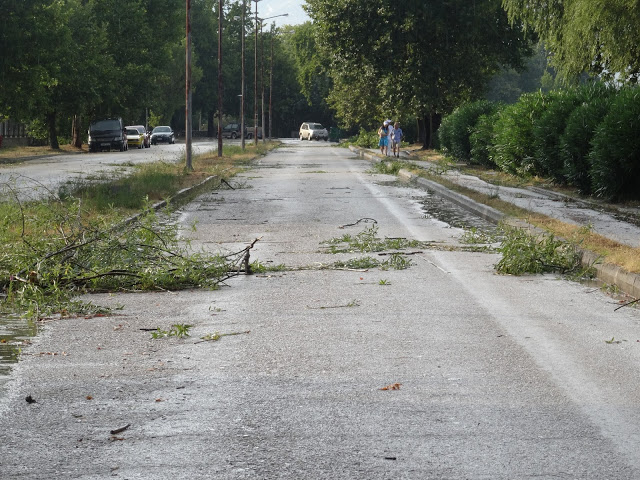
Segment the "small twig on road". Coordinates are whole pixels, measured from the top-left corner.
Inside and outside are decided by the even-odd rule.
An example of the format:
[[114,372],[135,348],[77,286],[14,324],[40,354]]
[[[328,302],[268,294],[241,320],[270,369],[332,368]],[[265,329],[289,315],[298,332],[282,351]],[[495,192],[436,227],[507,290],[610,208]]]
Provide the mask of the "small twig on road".
[[636,303],[640,301],[640,298],[637,298],[637,299],[630,301],[621,305],[615,309],[613,310],[616,311],[622,308]]
[[225,179],[221,179],[221,183],[223,183],[229,187],[230,189],[235,190],[235,188],[230,185]]
[[354,300],[349,303],[344,305],[324,306],[316,307],[312,307],[307,305],[307,308],[312,309],[323,309],[342,308],[360,306],[360,303],[356,300]]
[[375,219],[367,217],[363,217],[356,221],[355,223],[347,224],[340,226],[337,228],[343,229],[346,227],[358,225],[361,222],[366,222],[366,223],[370,222],[375,224],[379,223]]
[[131,425],[132,424],[128,424],[124,426],[114,430],[111,430],[110,433],[111,435],[115,435],[120,433],[128,429]]

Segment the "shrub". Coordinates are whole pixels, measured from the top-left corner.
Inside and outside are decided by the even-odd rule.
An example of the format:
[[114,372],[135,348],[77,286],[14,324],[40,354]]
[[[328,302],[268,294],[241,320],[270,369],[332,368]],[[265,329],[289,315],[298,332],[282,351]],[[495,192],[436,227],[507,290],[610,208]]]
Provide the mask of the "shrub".
[[593,148],[589,154],[589,160],[591,167],[592,189],[596,195],[615,201],[626,199],[640,199],[640,88],[623,88],[612,101],[610,109],[603,121],[598,127],[592,142]]
[[378,146],[379,138],[376,132],[368,132],[363,128],[361,128],[358,135],[350,138],[348,142],[362,148],[377,148]]
[[534,135],[534,126],[544,112],[548,101],[546,96],[541,92],[535,92],[522,95],[517,103],[506,107],[500,111],[494,127],[494,137],[495,141],[490,152],[497,166],[502,170],[507,172],[526,176],[539,174],[541,170],[539,163],[535,160]]
[[604,96],[585,102],[574,110],[567,120],[565,130],[560,139],[560,151],[567,182],[578,189],[580,193],[587,195],[591,193],[591,185],[590,166],[588,155],[591,149],[591,142],[597,128],[602,122],[610,107],[612,97],[610,93]]
[[443,120],[444,125],[446,120],[445,128],[442,135],[444,138],[440,137],[440,129],[439,132],[440,145],[445,148],[446,152],[450,154],[457,159],[466,162],[471,162],[471,150],[470,137],[473,128],[481,115],[493,112],[494,106],[492,102],[485,100],[482,100],[466,104],[458,108],[450,115]]
[[566,127],[567,119],[580,103],[584,93],[583,89],[571,89],[551,92],[548,96],[548,106],[535,124],[533,130],[533,140],[536,160],[540,166],[540,173],[545,176],[551,177],[555,182],[565,184],[566,180],[564,165],[560,151],[560,138]]
[[494,104],[493,109],[491,112],[480,115],[477,120],[475,125],[472,129],[469,139],[471,148],[470,153],[470,163],[482,165],[493,169],[496,165],[490,153],[490,148],[494,141],[494,125],[501,109],[504,108],[503,104]]
[[441,151],[446,154],[452,151],[452,133],[453,113],[443,118],[437,132],[439,146]]

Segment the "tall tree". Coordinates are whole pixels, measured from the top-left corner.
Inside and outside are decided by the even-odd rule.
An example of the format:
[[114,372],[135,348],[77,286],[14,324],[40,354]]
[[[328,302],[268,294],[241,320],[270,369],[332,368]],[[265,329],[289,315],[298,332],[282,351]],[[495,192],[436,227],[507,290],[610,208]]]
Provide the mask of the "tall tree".
[[537,33],[552,53],[552,65],[565,77],[571,78],[585,72],[599,75],[606,79],[614,79],[630,83],[637,83],[640,77],[640,45],[638,41],[638,32],[640,28],[640,5],[637,0],[502,0],[511,22],[520,22]]
[[334,84],[329,100],[346,126],[356,123],[371,126],[387,117],[414,114],[420,121],[424,146],[430,145],[439,116],[464,101],[479,97],[493,74],[503,65],[521,69],[524,57],[530,54],[530,45],[519,28],[509,23],[499,0],[408,0],[401,2],[390,0],[307,0],[307,10],[317,26],[317,38],[330,60],[330,71]]

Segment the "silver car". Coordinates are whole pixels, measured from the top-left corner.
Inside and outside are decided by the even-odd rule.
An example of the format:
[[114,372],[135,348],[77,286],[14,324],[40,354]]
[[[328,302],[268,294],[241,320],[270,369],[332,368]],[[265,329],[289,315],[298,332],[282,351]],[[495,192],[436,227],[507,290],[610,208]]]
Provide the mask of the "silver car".
[[323,127],[320,123],[306,122],[301,125],[299,132],[299,136],[300,140],[311,140],[313,139],[318,140],[322,139],[326,141],[328,140],[328,133],[327,129]]

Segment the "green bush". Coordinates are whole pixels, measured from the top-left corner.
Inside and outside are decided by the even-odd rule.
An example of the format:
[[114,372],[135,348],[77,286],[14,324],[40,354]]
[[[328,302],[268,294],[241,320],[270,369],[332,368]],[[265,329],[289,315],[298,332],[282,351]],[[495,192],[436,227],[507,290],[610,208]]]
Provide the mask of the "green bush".
[[453,113],[443,118],[437,132],[439,147],[442,152],[446,154],[452,150],[452,133]]
[[490,154],[499,168],[503,171],[524,176],[539,175],[542,168],[535,158],[534,135],[534,126],[546,109],[548,102],[547,97],[541,92],[534,92],[522,95],[517,103],[506,107],[500,111],[494,127],[494,143],[490,149]]
[[[485,100],[482,100],[466,104],[459,107],[451,114],[444,118],[438,133],[441,148],[447,153],[451,155],[458,160],[466,162],[471,162],[471,150],[470,137],[472,130],[480,116],[492,112],[494,108],[493,102]],[[440,135],[440,129],[442,129],[442,125],[445,125],[444,131]]]
[[592,188],[595,195],[616,201],[627,199],[640,199],[640,87],[623,88],[613,100],[609,111],[603,121],[598,127],[592,142],[593,147],[589,155],[589,160],[591,167]]
[[363,128],[361,128],[358,135],[353,137],[349,138],[347,142],[355,145],[362,148],[378,148],[379,138],[376,132],[368,132]]
[[581,102],[585,93],[584,89],[574,89],[553,91],[548,94],[548,106],[535,124],[533,130],[533,137],[535,157],[540,166],[540,174],[546,177],[550,177],[557,183],[566,184],[566,178],[563,159],[560,153],[560,137],[565,131],[567,120],[570,115]]
[[597,127],[601,124],[609,109],[612,99],[611,91],[600,97],[595,97],[579,106],[574,110],[567,120],[565,130],[560,139],[560,154],[563,162],[563,166],[568,184],[577,188],[579,192],[586,195],[591,194],[591,187],[590,164],[588,157],[591,147],[591,142]]
[[501,109],[504,108],[504,104],[494,104],[492,111],[479,116],[469,138],[471,148],[470,153],[470,163],[493,168],[497,167],[490,153],[490,148],[494,141],[494,125]]

